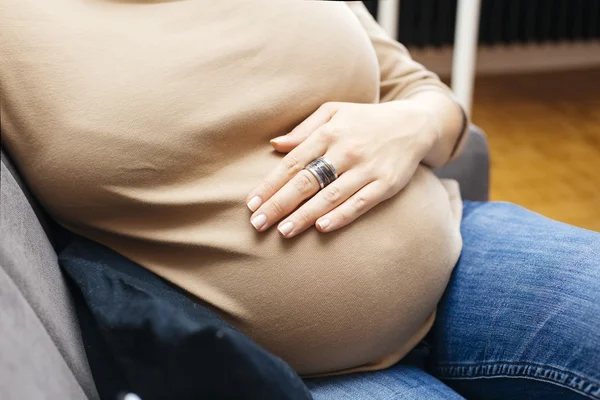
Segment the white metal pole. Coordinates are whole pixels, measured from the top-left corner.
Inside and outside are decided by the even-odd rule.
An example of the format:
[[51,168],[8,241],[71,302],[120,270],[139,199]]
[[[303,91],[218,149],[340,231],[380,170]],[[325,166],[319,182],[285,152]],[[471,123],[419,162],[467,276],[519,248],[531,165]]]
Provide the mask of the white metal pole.
[[472,99],[475,76],[475,68],[477,51],[478,35],[480,12],[480,0],[458,0],[454,46],[452,72],[452,88],[458,100],[470,116],[471,111]]
[[398,21],[399,18],[400,0],[378,0],[377,19],[379,23],[383,28],[393,39],[397,39]]

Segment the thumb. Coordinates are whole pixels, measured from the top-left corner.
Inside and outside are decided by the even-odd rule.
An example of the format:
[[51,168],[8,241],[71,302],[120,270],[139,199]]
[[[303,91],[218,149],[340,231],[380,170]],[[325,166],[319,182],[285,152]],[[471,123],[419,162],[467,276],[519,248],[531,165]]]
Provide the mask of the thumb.
[[282,152],[289,152],[300,144],[320,127],[328,122],[339,108],[339,103],[325,103],[289,133],[275,138],[270,141],[275,150]]

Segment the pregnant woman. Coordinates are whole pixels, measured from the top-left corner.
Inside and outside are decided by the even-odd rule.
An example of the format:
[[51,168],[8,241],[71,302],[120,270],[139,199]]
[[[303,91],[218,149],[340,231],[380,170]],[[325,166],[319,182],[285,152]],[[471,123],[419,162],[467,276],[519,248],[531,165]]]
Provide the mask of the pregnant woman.
[[[323,377],[306,380],[315,398],[394,398],[394,393],[426,399],[459,397],[448,385],[470,398],[491,398],[490,392],[509,398],[530,398],[532,393],[543,393],[545,398],[600,398],[600,235],[557,223],[512,205],[462,203],[455,183],[439,181],[428,168],[443,165],[459,153],[468,121],[445,85],[433,74],[412,60],[404,47],[387,37],[361,3],[280,0],[166,1],[0,0],[0,87],[2,91],[2,139],[38,198],[63,227],[107,246],[180,287],[304,375]],[[399,361],[426,337],[431,350],[427,370]]]

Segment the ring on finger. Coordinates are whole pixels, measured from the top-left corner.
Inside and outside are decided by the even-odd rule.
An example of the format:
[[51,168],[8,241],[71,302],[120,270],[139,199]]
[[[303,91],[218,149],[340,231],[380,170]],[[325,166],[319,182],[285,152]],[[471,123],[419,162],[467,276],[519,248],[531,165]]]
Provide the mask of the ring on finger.
[[322,156],[312,161],[304,168],[314,175],[318,182],[321,189],[322,189],[337,179],[338,177],[337,171],[333,164],[329,160]]

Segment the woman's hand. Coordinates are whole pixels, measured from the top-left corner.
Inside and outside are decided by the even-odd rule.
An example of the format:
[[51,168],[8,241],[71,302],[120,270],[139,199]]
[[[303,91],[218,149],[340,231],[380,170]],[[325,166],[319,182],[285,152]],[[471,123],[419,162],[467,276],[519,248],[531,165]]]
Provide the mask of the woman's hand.
[[[280,233],[287,238],[295,236],[314,224],[322,232],[329,232],[347,225],[379,203],[397,194],[410,180],[419,164],[432,148],[440,135],[440,121],[424,103],[412,100],[400,100],[379,104],[326,103],[288,134],[274,139],[270,142],[277,151],[288,153],[279,164],[249,195],[246,200],[249,208],[253,211],[251,222],[258,231],[264,231],[281,219],[286,217],[278,226]],[[308,171],[303,169],[308,163],[320,156],[325,156],[335,167],[340,177],[320,191],[318,180]],[[295,210],[304,200],[308,201]]]

